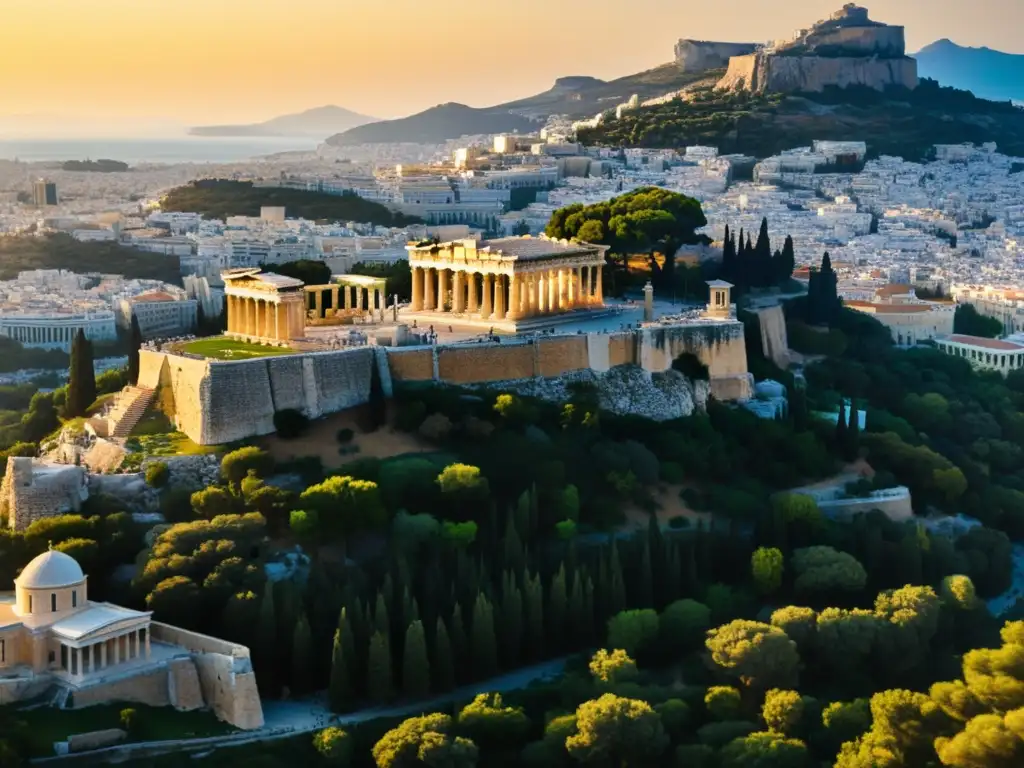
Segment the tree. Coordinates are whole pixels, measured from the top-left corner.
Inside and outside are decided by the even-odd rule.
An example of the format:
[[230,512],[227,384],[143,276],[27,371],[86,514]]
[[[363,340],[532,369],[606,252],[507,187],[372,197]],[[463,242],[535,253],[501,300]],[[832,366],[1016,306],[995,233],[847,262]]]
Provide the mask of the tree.
[[936,740],[935,747],[941,763],[952,768],[1015,768],[1024,764],[1024,736],[1018,724],[1016,728],[1010,726],[1015,721],[1024,725],[1024,708],[1003,716],[996,714],[983,714],[971,719],[963,730],[951,738],[941,737]]
[[659,620],[658,615],[653,609],[640,609],[619,612],[608,621],[608,630],[607,645],[614,649],[623,649],[630,657],[649,649],[656,640],[659,632]]
[[745,620],[735,620],[730,623],[709,631],[706,646],[711,652],[713,661],[749,687],[762,688],[794,685],[800,662],[795,643],[779,628],[757,622]]
[[424,631],[421,621],[415,620],[409,626],[406,631],[403,654],[402,687],[406,696],[414,698],[423,698],[428,694],[430,687],[430,667],[428,659]]
[[264,478],[270,475],[274,469],[274,459],[264,450],[255,446],[248,446],[226,453],[221,461],[221,475],[224,481],[234,488],[240,488],[242,482],[248,475],[250,470],[254,471],[257,477]]
[[307,488],[299,497],[300,508],[316,510],[323,534],[333,537],[343,537],[362,530],[378,530],[387,523],[387,513],[381,498],[377,483],[348,476],[331,476],[322,482]]
[[807,763],[809,757],[806,744],[798,739],[787,738],[776,732],[758,732],[735,739],[723,748],[720,754],[721,768],[803,768]]
[[310,626],[304,611],[300,613],[298,622],[295,627],[292,645],[291,676],[291,689],[300,696],[311,691],[313,683],[312,676],[312,639]]
[[497,643],[492,606],[484,594],[480,592],[473,607],[471,626],[471,648],[473,660],[473,670],[476,676],[483,679],[493,676],[497,671]]
[[439,692],[447,692],[455,687],[455,675],[452,648],[447,629],[443,621],[438,616],[436,623],[432,663],[431,668],[434,674],[433,682],[435,690]]
[[871,728],[871,716],[869,699],[858,699],[850,702],[832,702],[822,710],[822,722],[827,732],[830,742],[837,750],[842,743],[859,738]]
[[807,302],[807,321],[813,324],[824,325],[833,323],[837,318],[841,304],[837,293],[838,278],[831,264],[830,255],[826,252],[823,256],[820,269],[811,269]]
[[722,258],[722,278],[730,283],[738,284],[737,271],[737,254],[735,241],[728,225],[726,225],[723,241]]
[[797,592],[815,592],[840,590],[853,592],[862,590],[867,582],[867,573],[859,561],[851,555],[826,546],[814,546],[793,551],[791,563],[797,575],[794,585]]
[[387,636],[378,629],[370,639],[367,669],[367,693],[371,701],[375,703],[385,703],[393,697],[393,680],[390,650]]
[[65,405],[65,413],[68,419],[85,415],[89,407],[96,400],[96,384],[93,357],[92,343],[86,338],[83,330],[79,329],[72,343],[69,372],[69,380]]
[[256,630],[256,662],[257,678],[264,694],[273,694],[277,692],[278,645],[277,640],[277,618],[274,594],[273,583],[268,581],[264,587],[260,605],[259,615]]
[[782,583],[784,560],[782,552],[775,548],[767,548],[761,547],[754,552],[751,557],[751,569],[755,586],[762,595],[769,595],[778,590]]
[[137,317],[133,311],[131,320],[129,345],[128,364],[128,380],[129,384],[135,386],[138,382],[140,370],[140,352],[143,342],[143,338]]
[[179,575],[167,578],[159,582],[156,586],[146,597],[146,607],[155,613],[158,619],[168,623],[191,627],[196,625],[195,605],[199,602],[199,589],[193,580],[185,576]]
[[692,599],[684,599],[673,602],[665,608],[660,617],[660,630],[665,647],[677,646],[682,653],[702,647],[706,632],[712,625],[710,609],[704,604]]
[[440,488],[445,505],[450,509],[450,517],[455,520],[470,521],[480,518],[485,511],[490,497],[489,485],[486,478],[482,476],[479,467],[458,463],[447,466],[437,477],[437,483]]
[[763,216],[758,237],[753,253],[753,265],[752,284],[761,287],[765,287],[774,283],[774,277],[772,267],[772,255],[767,218]]
[[199,517],[210,520],[219,515],[230,514],[235,512],[236,500],[227,490],[219,486],[210,486],[193,493],[190,500],[192,508]]
[[580,763],[622,767],[654,764],[668,745],[668,740],[659,716],[646,702],[619,697],[607,692],[599,698],[581,704],[576,711],[577,733],[568,737],[565,744],[570,755]]
[[340,728],[332,726],[319,731],[314,735],[313,742],[314,748],[329,765],[342,767],[350,764],[352,751],[352,741],[348,733]]
[[740,690],[730,686],[714,686],[707,689],[704,699],[705,708],[714,719],[721,721],[735,720],[740,712],[742,700]]
[[987,338],[996,338],[1003,334],[1003,323],[997,319],[981,315],[972,304],[964,303],[957,305],[954,316],[954,333]]
[[352,668],[355,662],[355,640],[347,608],[342,608],[333,642],[328,692],[331,709],[335,712],[346,712],[353,706],[354,690],[352,675]]
[[588,664],[590,672],[594,680],[606,685],[615,685],[619,683],[628,682],[636,678],[637,674],[636,662],[622,649],[617,649],[610,652],[604,649],[599,649]]
[[156,489],[160,489],[167,485],[170,475],[168,465],[164,462],[156,461],[147,465],[145,469],[145,479],[148,486]]
[[770,731],[781,734],[793,735],[799,728],[804,711],[804,701],[798,692],[790,690],[771,689],[766,694],[762,709],[762,718]]
[[795,253],[794,244],[791,236],[787,235],[782,249],[777,258],[773,259],[774,265],[775,281],[780,284],[784,283],[790,279],[795,268]]
[[458,729],[485,750],[509,748],[519,746],[532,725],[521,707],[505,706],[501,695],[497,693],[483,693],[476,696],[472,702],[464,707],[457,716]]
[[786,606],[773,612],[770,619],[771,624],[782,629],[797,644],[798,648],[805,648],[813,639],[817,630],[817,617],[815,611],[811,608],[795,606]]
[[413,768],[418,765],[439,766],[446,768],[476,768],[477,748],[471,740],[459,737],[452,737],[452,717],[438,713],[407,719],[397,727],[390,730],[373,746],[372,753],[377,768]]

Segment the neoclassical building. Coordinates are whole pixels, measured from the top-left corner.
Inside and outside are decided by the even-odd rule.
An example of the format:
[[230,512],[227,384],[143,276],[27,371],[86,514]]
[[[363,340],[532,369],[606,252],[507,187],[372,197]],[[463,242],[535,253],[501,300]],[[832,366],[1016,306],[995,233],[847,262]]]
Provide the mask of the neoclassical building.
[[541,324],[546,320],[557,322],[558,316],[575,311],[603,308],[602,272],[607,246],[525,236],[481,241],[469,239],[443,243],[407,246],[412,274],[412,312],[426,314],[432,319],[471,323],[484,323],[511,329],[524,321]]
[[0,593],[0,706],[47,696],[54,705],[77,708],[114,701],[137,702],[155,706],[172,706],[182,711],[210,707],[218,717],[244,730],[263,726],[262,709],[247,648],[151,620],[151,613],[88,600],[87,578],[76,559],[52,549],[34,558],[16,578],[14,593]]
[[50,550],[32,560],[16,579],[13,599],[0,597],[0,672],[23,665],[36,674],[47,672],[70,681],[83,681],[88,676],[111,670],[134,660],[150,658],[150,614],[131,610],[105,603],[94,603],[88,600],[87,579],[76,560],[61,552]]
[[306,296],[303,281],[273,273],[261,272],[260,267],[231,269],[222,273],[225,289],[225,298],[228,321],[227,335],[255,341],[274,342],[284,342],[304,336]]

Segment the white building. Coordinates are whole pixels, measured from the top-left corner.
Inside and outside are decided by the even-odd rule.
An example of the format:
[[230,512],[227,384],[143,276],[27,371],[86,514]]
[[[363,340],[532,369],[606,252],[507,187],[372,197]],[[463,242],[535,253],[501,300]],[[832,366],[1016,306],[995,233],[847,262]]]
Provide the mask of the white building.
[[0,312],[0,335],[16,340],[24,346],[51,349],[63,349],[68,352],[79,329],[83,331],[87,339],[93,342],[117,340],[115,314],[111,309],[80,313],[55,311],[28,314]]
[[190,332],[196,328],[198,300],[174,296],[164,291],[151,291],[118,301],[118,323],[122,328],[129,329],[133,314],[138,320],[140,329],[144,339],[161,338],[182,335]]
[[1024,368],[1024,344],[1003,340],[955,334],[938,339],[935,344],[939,350],[951,355],[966,359],[973,367],[984,370],[995,370],[1005,376],[1010,370]]

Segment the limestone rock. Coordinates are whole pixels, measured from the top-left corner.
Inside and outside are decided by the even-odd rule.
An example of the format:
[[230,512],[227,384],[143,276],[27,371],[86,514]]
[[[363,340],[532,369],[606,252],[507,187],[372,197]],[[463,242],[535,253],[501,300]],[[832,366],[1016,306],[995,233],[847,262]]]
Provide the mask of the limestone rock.
[[865,86],[881,90],[893,85],[914,89],[918,84],[916,60],[906,58],[782,56],[759,53],[754,55],[731,58],[727,73],[717,85],[718,90],[745,90],[758,93],[777,92],[820,92],[831,86],[843,88],[851,86]]

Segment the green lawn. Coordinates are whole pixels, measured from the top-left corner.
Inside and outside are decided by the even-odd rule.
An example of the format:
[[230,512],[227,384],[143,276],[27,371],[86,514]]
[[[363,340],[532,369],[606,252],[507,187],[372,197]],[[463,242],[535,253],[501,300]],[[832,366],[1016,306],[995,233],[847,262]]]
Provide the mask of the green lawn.
[[64,741],[73,734],[121,727],[120,712],[129,707],[136,711],[136,727],[128,737],[128,741],[142,741],[208,737],[234,732],[234,727],[220,721],[209,711],[179,712],[170,707],[158,708],[135,704],[124,703],[100,705],[77,710],[60,710],[49,707],[18,711],[8,711],[11,720],[26,724],[32,757],[53,756],[53,742]]
[[246,360],[260,357],[285,355],[292,354],[293,350],[287,347],[266,346],[223,337],[213,337],[194,340],[184,345],[182,351],[192,354],[219,360]]

